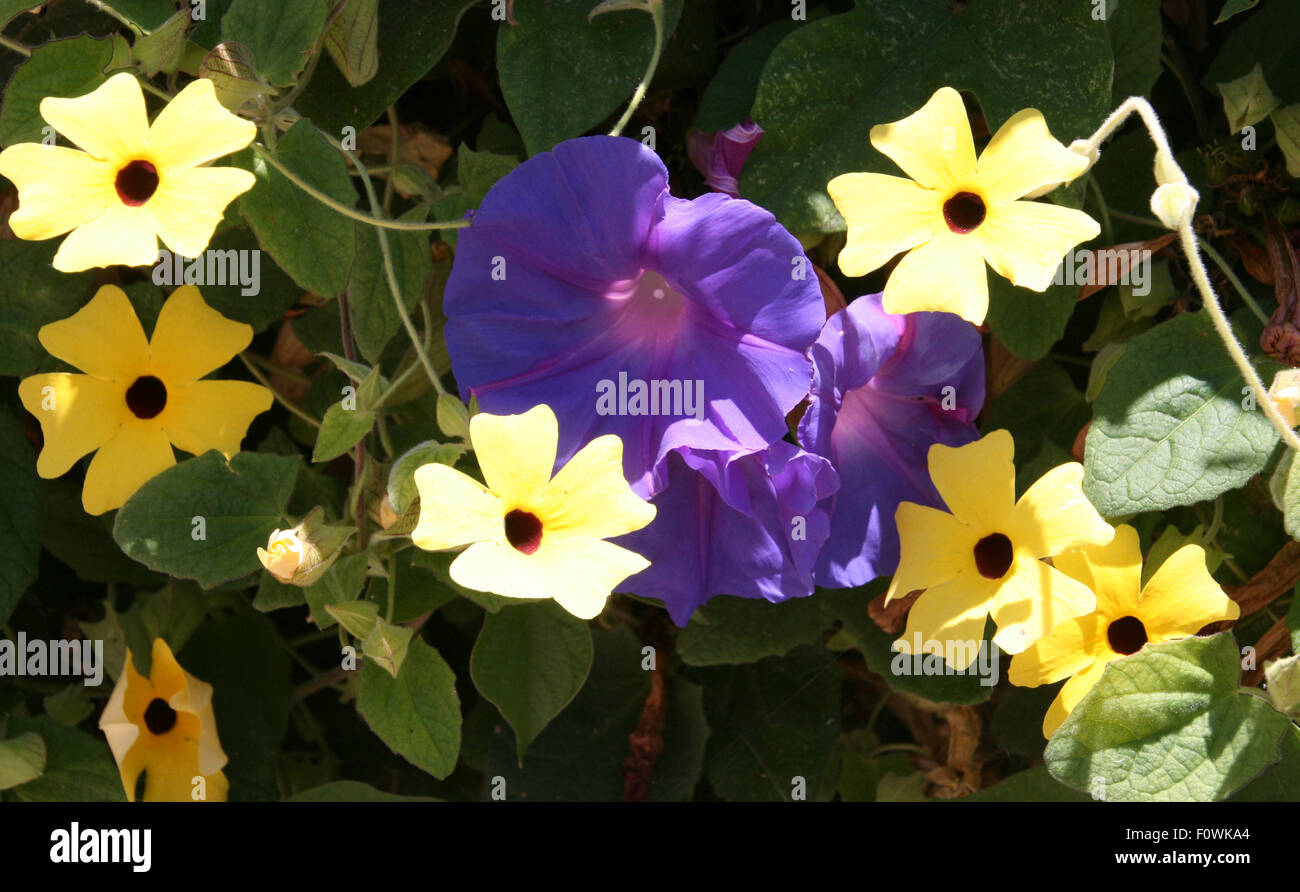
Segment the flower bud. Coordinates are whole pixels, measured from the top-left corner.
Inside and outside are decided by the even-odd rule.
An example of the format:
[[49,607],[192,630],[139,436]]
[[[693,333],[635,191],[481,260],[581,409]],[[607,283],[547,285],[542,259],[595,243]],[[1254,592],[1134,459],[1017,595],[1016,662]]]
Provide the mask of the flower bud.
[[1168,153],[1158,149],[1155,156],[1154,172],[1158,187],[1151,197],[1151,208],[1156,217],[1170,230],[1177,230],[1184,221],[1190,222],[1199,198],[1198,192],[1190,186],[1182,170]]
[[1300,403],[1300,370],[1294,369],[1287,369],[1277,373],[1268,391],[1268,395],[1289,427],[1295,428],[1297,422],[1296,410]]
[[389,529],[397,520],[399,516],[396,512],[386,492],[379,503],[378,512],[378,523],[382,529]]
[[764,135],[764,129],[747,117],[742,122],[722,131],[709,134],[694,131],[687,136],[688,155],[695,166],[706,178],[706,184],[712,189],[738,198],[738,180],[748,156]]
[[269,573],[283,583],[305,587],[317,581],[340,555],[342,547],[355,531],[354,527],[328,524],[323,521],[323,509],[318,506],[308,513],[297,526],[284,530],[276,529],[269,538],[266,549],[257,548],[258,558]]

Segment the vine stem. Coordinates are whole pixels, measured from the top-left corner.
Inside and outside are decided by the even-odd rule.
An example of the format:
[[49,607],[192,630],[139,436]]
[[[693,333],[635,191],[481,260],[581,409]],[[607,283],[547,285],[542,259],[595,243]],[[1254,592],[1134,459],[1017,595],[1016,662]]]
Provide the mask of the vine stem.
[[8,49],[27,58],[31,57],[31,50],[22,44],[3,35],[0,35],[0,46]]
[[[402,298],[400,285],[397,280],[387,233],[382,227],[376,230],[389,289],[397,312],[421,363],[435,391],[441,396],[445,390],[422,342]],[[355,166],[359,173],[372,210],[377,214],[383,214],[382,205],[367,170],[359,157],[339,144],[329,134],[324,134]]]
[[[1256,402],[1288,448],[1300,451],[1300,436],[1289,426],[1268,394],[1267,389],[1236,336],[1211,284],[1191,221],[1191,211],[1182,214],[1175,229],[1188,263],[1191,275],[1215,329],[1230,357],[1252,390]],[[1133,113],[1138,113],[1157,149],[1156,156],[1157,170],[1164,161],[1167,169],[1175,171],[1186,184],[1186,177],[1174,158],[1167,136],[1154,110],[1145,98],[1134,96],[1124,101],[1102,124],[1091,137],[1071,145],[1073,150],[1085,155],[1094,164],[1098,158],[1100,145]]]
[[654,28],[654,44],[652,54],[646,71],[633,94],[626,110],[610,132],[610,136],[619,136],[644,98],[660,60],[664,43],[664,12],[662,0],[643,0],[646,4],[643,8],[652,16]]
[[[470,221],[428,222],[396,221],[364,214],[324,193],[304,180],[282,163],[268,149],[256,143],[252,143],[254,152],[301,190],[333,210],[351,219],[382,229],[389,229],[407,231],[427,231],[465,228],[470,225]],[[355,156],[341,147],[337,140],[329,137],[330,141],[356,163]],[[368,175],[363,174],[363,180],[368,181]]]
[[267,378],[245,352],[241,352],[238,356],[256,380],[270,391],[277,402],[305,422],[318,429],[322,426],[321,422],[287,399],[275,389]]
[[1204,238],[1198,238],[1198,243],[1202,250],[1212,259],[1227,278],[1242,299],[1261,322],[1267,324],[1270,319],[1258,304],[1239,278],[1219,253]]

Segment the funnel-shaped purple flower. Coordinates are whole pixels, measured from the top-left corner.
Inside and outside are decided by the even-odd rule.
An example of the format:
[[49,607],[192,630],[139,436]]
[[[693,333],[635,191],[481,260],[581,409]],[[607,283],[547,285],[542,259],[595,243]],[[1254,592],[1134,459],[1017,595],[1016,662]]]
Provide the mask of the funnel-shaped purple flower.
[[666,486],[666,458],[674,448],[756,452],[786,434],[785,415],[809,393],[813,365],[805,354],[824,322],[824,307],[814,273],[799,244],[767,211],[745,201],[714,193],[689,201],[668,194],[666,169],[655,154],[636,140],[601,136],[569,140],[519,166],[493,187],[464,232],[445,294],[446,341],[460,388],[493,414],[514,414],[545,402],[559,418],[559,464],[596,436],[612,433],[623,439],[625,475],[639,495],[649,496]]
[[938,507],[943,504],[927,472],[927,452],[933,443],[960,446],[979,438],[974,422],[986,395],[981,337],[973,326],[953,314],[930,312],[895,315],[883,311],[879,294],[860,297],[828,320],[811,353],[816,365],[812,401],[799,426],[799,442],[810,451],[830,459],[841,478],[838,492],[821,505],[830,514],[830,534],[817,562],[816,583],[828,587],[853,587],[894,571],[900,554],[894,513],[902,500]]

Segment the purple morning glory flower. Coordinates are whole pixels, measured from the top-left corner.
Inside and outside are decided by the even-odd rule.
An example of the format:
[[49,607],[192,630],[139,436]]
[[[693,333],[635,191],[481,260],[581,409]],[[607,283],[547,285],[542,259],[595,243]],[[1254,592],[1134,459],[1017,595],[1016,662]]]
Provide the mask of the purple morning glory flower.
[[742,122],[724,130],[713,133],[691,132],[687,139],[688,156],[696,167],[706,178],[705,182],[710,188],[734,197],[738,197],[738,179],[749,155],[764,135],[764,130],[747,116]]
[[757,451],[786,434],[785,414],[806,397],[812,380],[812,361],[805,355],[825,320],[817,279],[797,240],[778,224],[770,213],[748,202],[714,193],[689,201],[669,195],[666,168],[653,152],[636,140],[599,136],[566,141],[520,165],[492,188],[475,214],[473,225],[459,233],[457,257],[445,291],[446,342],[463,395],[474,394],[485,412],[519,413],[544,402],[559,418],[559,464],[596,436],[613,432],[623,440],[625,476],[640,495],[649,496],[666,486],[665,460],[672,449]]
[[696,608],[714,595],[725,594],[777,602],[814,593],[813,572],[817,556],[831,529],[823,504],[839,484],[830,462],[782,440],[761,451],[741,453],[680,448],[667,456],[668,487],[653,500],[658,513],[650,526],[617,540],[651,561],[651,567],[628,579],[622,588],[640,595],[663,600],[674,623],[683,628]]
[[879,293],[857,299],[829,319],[811,352],[816,367],[811,404],[799,425],[799,442],[807,449],[831,460],[842,482],[837,493],[821,505],[830,515],[830,533],[818,560],[815,577],[819,586],[854,587],[895,571],[900,553],[894,512],[902,500],[941,508],[943,504],[927,472],[927,453],[932,444],[962,445],[979,438],[973,420],[983,405],[985,390],[982,340],[974,327],[951,313],[925,312],[897,315],[883,311]]

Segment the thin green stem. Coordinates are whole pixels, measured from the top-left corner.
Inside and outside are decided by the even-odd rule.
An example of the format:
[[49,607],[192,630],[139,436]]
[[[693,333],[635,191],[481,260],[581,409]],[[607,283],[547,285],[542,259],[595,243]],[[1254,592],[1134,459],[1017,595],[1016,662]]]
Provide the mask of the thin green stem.
[[872,759],[884,754],[895,752],[913,752],[921,755],[930,756],[931,754],[927,749],[917,744],[905,743],[892,743],[880,746],[873,750],[871,754]]
[[0,34],[0,46],[8,49],[27,58],[31,57],[31,50],[17,41]]
[[1087,186],[1097,205],[1101,218],[1102,236],[1106,244],[1114,244],[1114,239],[1110,211],[1094,175],[1088,175]]
[[305,422],[318,429],[321,427],[321,422],[314,418],[292,402],[288,400],[273,387],[268,379],[256,365],[245,353],[241,351],[239,355],[245,366],[257,381],[268,389],[272,394],[276,401]]
[[645,73],[633,94],[626,110],[610,132],[610,136],[619,136],[644,98],[659,63],[663,48],[665,24],[662,0],[647,0],[647,11],[653,19],[654,31],[654,44],[651,57]]
[[[391,139],[389,157],[389,168],[396,168],[400,148],[400,136],[399,121],[397,117],[395,107],[390,106],[387,111],[387,117],[391,131]],[[383,201],[383,208],[385,216],[389,215],[394,191],[394,178],[390,177],[386,180]]]
[[296,370],[277,362],[250,352],[246,352],[247,357],[267,371],[305,385],[310,385],[311,381],[307,376]]
[[1203,238],[1198,238],[1199,246],[1215,263],[1228,279],[1238,294],[1261,322],[1267,324],[1269,320],[1268,316],[1258,304],[1240,279],[1230,267],[1222,256]]
[[1167,228],[1156,219],[1132,214],[1113,209],[1109,209],[1109,215],[1114,219],[1164,230]]
[[86,0],[89,4],[105,14],[110,16],[129,28],[134,34],[139,35],[144,33],[138,26],[120,12],[109,6],[100,0]]
[[[379,228],[406,231],[427,231],[465,228],[470,225],[470,221],[426,222],[402,221],[390,220],[364,214],[331,197],[305,181],[281,162],[263,146],[253,142],[252,147],[256,154],[303,191],[331,209],[351,219]],[[368,175],[362,174],[363,180],[368,180]],[[337,140],[330,139],[339,148]]]
[[1202,547],[1213,544],[1221,528],[1224,515],[1224,508],[1222,499],[1215,499],[1213,506],[1213,512],[1211,522],[1208,528],[1202,538]]
[[[402,298],[400,286],[397,279],[387,235],[382,227],[377,232],[384,268],[391,296],[402,323],[434,389],[439,395],[444,394],[445,390],[416,329]],[[340,145],[339,148],[361,173],[362,182],[372,210],[377,214],[383,214],[382,207],[372,182],[361,159]]]
[[387,595],[385,609],[385,621],[391,625],[393,621],[395,604],[395,598],[397,589],[396,584],[396,560],[390,555],[386,562],[389,576],[387,583]]

